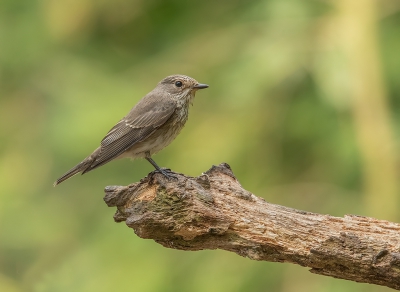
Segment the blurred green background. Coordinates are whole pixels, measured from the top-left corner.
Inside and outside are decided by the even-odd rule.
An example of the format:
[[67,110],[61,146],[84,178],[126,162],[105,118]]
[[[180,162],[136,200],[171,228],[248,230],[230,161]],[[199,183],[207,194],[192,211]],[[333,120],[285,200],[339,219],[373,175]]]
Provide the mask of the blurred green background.
[[1,0],[0,8],[0,292],[34,291],[289,291],[390,291],[383,287],[356,283],[310,274],[307,269],[295,265],[252,261],[224,251],[183,252],[164,248],[149,240],[139,239],[126,225],[113,223],[114,210],[103,203],[103,188],[108,185],[125,185],[137,181],[153,169],[147,161],[117,160],[84,176],[77,176],[55,188],[51,187],[54,180],[93,151],[108,130],[143,96],[168,74],[185,74],[210,85],[209,89],[197,93],[186,127],[172,144],[155,157],[158,164],[195,177],[215,164],[227,161],[245,188],[271,202],[309,211],[334,215],[357,214],[399,222],[399,159],[398,150],[400,114],[400,0],[313,0],[223,0],[219,1],[147,0]]

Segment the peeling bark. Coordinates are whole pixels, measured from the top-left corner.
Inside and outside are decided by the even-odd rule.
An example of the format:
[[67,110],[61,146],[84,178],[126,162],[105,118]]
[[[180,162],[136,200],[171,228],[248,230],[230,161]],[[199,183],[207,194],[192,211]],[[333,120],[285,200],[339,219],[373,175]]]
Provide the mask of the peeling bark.
[[195,178],[173,173],[174,179],[169,179],[154,171],[139,182],[126,186],[108,186],[105,190],[106,194],[104,199],[108,206],[117,208],[114,218],[116,222],[124,221],[140,237],[153,240],[165,247],[184,250],[223,249],[254,260],[278,262],[288,262],[311,268],[310,272],[332,277],[385,286],[400,290],[400,224],[354,215],[347,215],[343,218],[311,213],[269,203],[242,188],[227,163],[212,168],[200,176]]

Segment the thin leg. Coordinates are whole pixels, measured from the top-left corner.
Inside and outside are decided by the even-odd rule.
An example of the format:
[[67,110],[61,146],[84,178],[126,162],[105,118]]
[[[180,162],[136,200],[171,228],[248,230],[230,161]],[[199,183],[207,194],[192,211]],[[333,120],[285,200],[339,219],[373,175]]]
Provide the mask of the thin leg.
[[156,163],[150,156],[147,152],[145,157],[147,161],[148,161],[154,166],[156,170],[163,174],[165,176],[169,178],[173,177],[169,174],[163,169],[159,167]]
[[146,160],[150,162],[155,168],[157,170],[161,172],[162,172],[162,170],[151,157],[146,157]]

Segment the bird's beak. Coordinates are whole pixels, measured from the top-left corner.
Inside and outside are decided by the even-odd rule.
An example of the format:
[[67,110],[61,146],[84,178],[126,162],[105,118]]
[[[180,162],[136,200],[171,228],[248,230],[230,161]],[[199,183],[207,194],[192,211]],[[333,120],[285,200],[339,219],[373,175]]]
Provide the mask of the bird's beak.
[[201,83],[198,84],[194,86],[193,87],[193,88],[198,89],[204,89],[209,87],[209,85],[205,84],[199,84]]

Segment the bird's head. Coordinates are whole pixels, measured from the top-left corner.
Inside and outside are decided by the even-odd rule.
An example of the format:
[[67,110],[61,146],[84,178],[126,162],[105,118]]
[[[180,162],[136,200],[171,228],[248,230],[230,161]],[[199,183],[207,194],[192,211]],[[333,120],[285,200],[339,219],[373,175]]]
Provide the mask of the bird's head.
[[206,84],[202,84],[197,81],[189,76],[181,75],[172,75],[163,79],[158,85],[160,89],[166,92],[172,97],[178,100],[185,99],[189,100],[194,97],[196,91],[200,89],[204,89],[210,87]]

